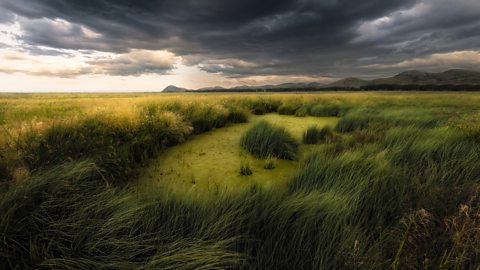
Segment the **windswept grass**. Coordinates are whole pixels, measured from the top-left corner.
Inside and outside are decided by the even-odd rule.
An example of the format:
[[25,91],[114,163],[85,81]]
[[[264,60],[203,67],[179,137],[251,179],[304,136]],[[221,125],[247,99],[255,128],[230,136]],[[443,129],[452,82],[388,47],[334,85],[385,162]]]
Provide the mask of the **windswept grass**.
[[335,135],[333,132],[331,127],[330,126],[326,126],[321,128],[315,125],[311,125],[313,126],[308,127],[306,131],[304,132],[303,137],[303,143],[306,144],[310,144],[325,143],[330,142],[335,139]]
[[154,156],[167,147],[184,141],[191,131],[189,125],[176,115],[171,113],[161,113],[154,115],[146,115],[133,122],[126,119],[110,119],[102,117],[88,118],[78,122],[69,122],[56,124],[39,133],[33,130],[18,139],[17,146],[21,154],[20,158],[29,169],[33,171],[50,167],[61,163],[67,160],[76,160],[88,158],[93,159],[101,171],[106,180],[118,183],[125,182],[134,177],[136,167]]
[[[479,235],[480,137],[478,118],[480,96],[474,93],[405,93],[311,94],[218,96],[214,95],[114,96],[109,100],[84,96],[4,96],[0,101],[0,110],[4,128],[12,137],[3,136],[0,142],[0,176],[5,184],[0,185],[0,269],[366,269],[480,269]],[[255,174],[266,173],[275,158],[297,159],[301,150],[305,155],[286,187],[266,188],[249,184],[250,177],[241,178],[247,187],[236,193],[217,193],[207,198],[168,195],[157,190],[150,190],[151,194],[136,193],[136,175],[151,158],[158,156],[160,162],[173,162],[162,158],[162,151],[196,134],[246,120],[249,112],[261,114],[279,111],[297,115],[342,115],[334,131],[311,128],[306,137],[323,145],[302,147],[281,125],[293,126],[296,139],[304,129],[282,118],[274,125],[263,121],[253,124],[241,139],[241,145],[252,154],[266,159],[255,165]],[[272,174],[280,170],[288,161],[277,160]],[[234,171],[238,177],[240,163],[236,160]]]
[[269,113],[276,112],[281,105],[282,101],[278,99],[261,97],[262,98],[246,99],[242,100],[243,106],[246,106],[253,114],[257,115],[261,115]]
[[265,121],[260,121],[253,126],[241,137],[241,145],[249,152],[255,156],[264,158],[269,157],[276,157],[289,160],[292,160],[297,158],[299,144],[288,132],[285,128],[273,125]]
[[371,109],[362,108],[355,110],[351,110],[340,120],[335,128],[336,131],[343,132],[351,132],[356,130],[371,129],[385,129],[397,126],[407,126],[412,125],[425,128],[432,128],[446,121],[446,115],[439,115],[434,117],[431,109],[405,108]]
[[348,110],[348,107],[344,105],[342,108],[342,106],[338,104],[333,104],[325,103],[323,104],[318,104],[313,106],[310,110],[310,115],[315,116],[341,116],[345,114]]
[[[239,265],[243,259],[241,255],[227,249],[236,238],[222,238],[222,231],[213,231],[222,228],[221,220],[215,222],[207,216],[196,216],[199,211],[206,213],[206,209],[198,208],[174,201],[156,202],[143,202],[122,191],[107,187],[97,179],[102,177],[100,171],[93,163],[86,161],[79,161],[60,165],[32,178],[27,185],[12,187],[0,201],[0,210],[2,217],[0,224],[0,253],[2,257],[0,269],[133,269],[224,269]],[[201,231],[204,223],[212,226],[209,232]]]

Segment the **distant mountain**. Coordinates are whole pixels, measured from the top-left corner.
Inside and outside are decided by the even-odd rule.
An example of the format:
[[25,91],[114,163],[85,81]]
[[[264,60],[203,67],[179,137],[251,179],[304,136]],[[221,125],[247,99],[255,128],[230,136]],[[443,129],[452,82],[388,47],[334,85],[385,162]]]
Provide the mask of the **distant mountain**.
[[369,84],[369,81],[351,77],[343,79],[337,81],[327,85],[329,86],[327,87],[343,87],[358,88]]
[[416,85],[480,85],[480,72],[476,71],[465,70],[457,69],[454,69],[439,73],[433,73],[414,70],[406,71],[399,74],[395,76],[389,78],[377,79],[370,81],[370,85],[388,84],[409,85],[407,84]]
[[[264,90],[285,89],[319,89],[325,85],[323,84],[315,82],[311,83],[287,83],[276,85],[269,85],[253,86],[245,85],[233,87],[228,89],[222,88],[220,90],[252,90]],[[204,88],[200,89],[197,90],[207,90]],[[212,88],[207,88],[208,91]]]
[[170,85],[168,86],[161,91],[164,92],[173,93],[178,92],[185,92],[190,90],[188,89],[179,87],[172,85]]
[[198,89],[198,90],[203,91],[217,91],[226,90],[228,89],[220,86],[216,86],[214,87],[206,87]]
[[233,88],[229,88],[226,90],[233,90],[248,89],[262,89],[262,86],[256,86],[240,85],[242,86],[231,87]]
[[[247,85],[237,86],[232,88],[212,87],[198,89],[198,91],[237,92],[269,91],[273,92],[278,90],[279,91],[315,90],[350,89],[378,90],[382,89],[413,90],[453,90],[452,88],[476,90],[480,90],[480,72],[476,71],[457,69],[452,69],[444,72],[436,73],[413,70],[406,71],[398,74],[392,77],[367,80],[351,77],[342,79],[338,81],[325,85],[320,83],[287,83],[276,85],[251,86]],[[173,88],[171,92],[177,92],[186,91],[186,89],[169,86]]]
[[415,70],[411,70],[400,73],[392,77],[369,80],[364,80],[356,78],[346,78],[330,84],[326,87],[361,88],[367,86],[390,85],[420,85],[418,86],[427,85],[480,85],[480,72],[476,71],[457,69],[453,69],[444,72],[436,73],[426,72]]
[[286,83],[274,86],[273,89],[277,88],[278,89],[296,88],[297,89],[307,89],[305,88],[312,89],[318,89],[324,86],[324,84],[323,84],[315,82],[311,83]]

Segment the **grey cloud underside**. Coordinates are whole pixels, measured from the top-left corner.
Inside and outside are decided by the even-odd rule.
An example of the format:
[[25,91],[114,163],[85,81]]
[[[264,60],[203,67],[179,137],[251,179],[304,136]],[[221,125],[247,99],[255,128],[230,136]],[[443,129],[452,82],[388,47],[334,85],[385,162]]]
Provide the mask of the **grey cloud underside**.
[[[359,76],[370,73],[361,67],[374,63],[388,63],[399,62],[409,58],[426,56],[430,54],[455,50],[480,50],[480,7],[475,0],[461,0],[453,2],[448,0],[377,0],[359,1],[337,0],[254,0],[236,1],[214,0],[153,0],[95,0],[91,1],[73,0],[5,0],[0,3],[4,8],[23,17],[24,41],[28,44],[58,48],[126,52],[133,48],[154,49],[166,49],[184,57],[192,64],[200,64],[201,68],[209,72],[219,72],[232,77],[255,75],[306,75]],[[385,25],[381,36],[361,38],[360,25],[384,16],[389,16],[392,22]],[[71,23],[67,28],[60,28],[45,18],[66,20]],[[424,9],[424,14],[408,16],[403,12],[417,6]],[[101,35],[93,37],[88,35],[81,26],[85,26]],[[228,59],[237,59],[254,64],[254,66],[228,62]],[[225,60],[224,64],[209,64],[207,60]]]
[[9,11],[5,10],[0,7],[0,23],[9,23],[13,22],[15,18],[13,13]]

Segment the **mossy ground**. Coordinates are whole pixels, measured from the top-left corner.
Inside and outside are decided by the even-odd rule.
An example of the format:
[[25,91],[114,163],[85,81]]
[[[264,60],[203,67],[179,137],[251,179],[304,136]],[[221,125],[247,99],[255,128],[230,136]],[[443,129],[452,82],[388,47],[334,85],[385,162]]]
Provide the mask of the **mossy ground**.
[[[230,192],[241,191],[254,184],[267,188],[285,188],[286,183],[297,167],[299,161],[290,161],[277,159],[275,169],[269,170],[264,169],[266,159],[256,158],[246,152],[239,144],[241,135],[253,124],[258,121],[264,120],[287,128],[300,143],[302,134],[307,127],[313,124],[318,126],[335,125],[339,119],[335,117],[298,117],[273,114],[252,117],[249,123],[236,124],[199,135],[184,143],[170,148],[143,171],[136,186],[139,192],[148,194],[165,193],[198,198],[220,194],[225,191]],[[245,159],[249,161],[254,173],[249,176],[242,176],[239,170],[241,162]],[[300,155],[303,155],[315,148],[316,146],[301,145]]]

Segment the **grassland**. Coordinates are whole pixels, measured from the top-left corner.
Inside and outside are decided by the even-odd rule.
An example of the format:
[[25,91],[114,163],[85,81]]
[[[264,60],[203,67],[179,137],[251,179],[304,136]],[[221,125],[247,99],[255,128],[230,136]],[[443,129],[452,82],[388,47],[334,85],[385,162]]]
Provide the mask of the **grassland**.
[[[480,93],[421,92],[345,93],[307,94],[201,94],[161,95],[149,94],[73,95],[0,95],[1,140],[0,145],[0,269],[480,269]],[[283,128],[299,146],[298,155],[291,160],[251,154],[240,139],[260,121]],[[251,168],[252,174],[242,175],[241,167]],[[255,136],[254,143],[262,143],[263,136]]]

